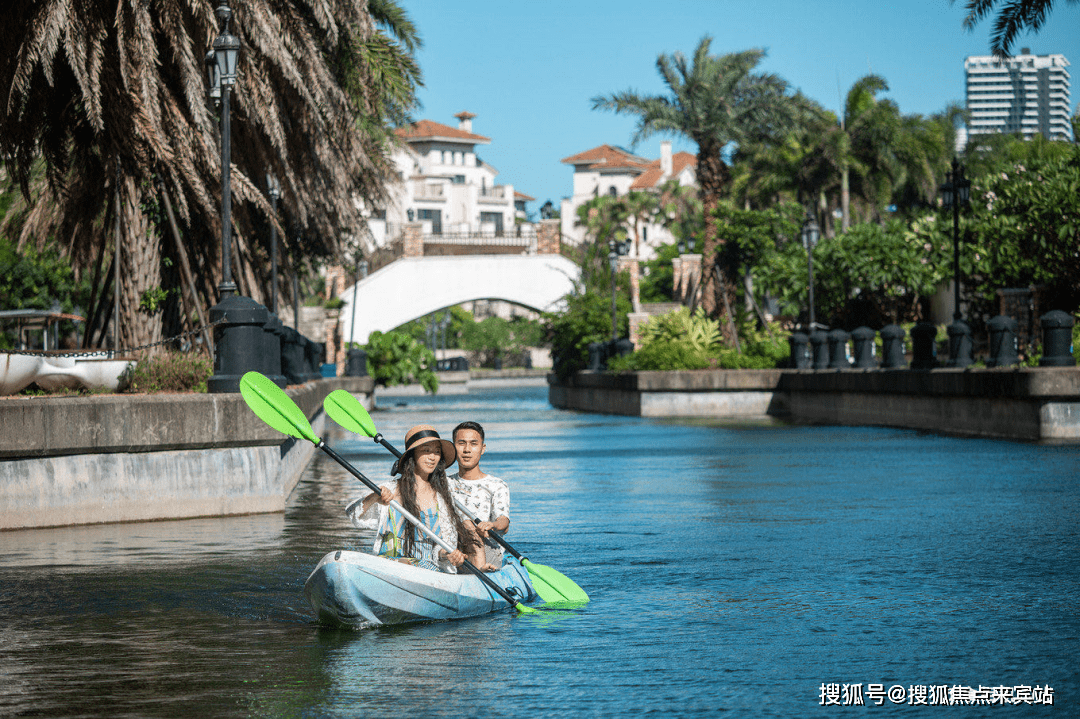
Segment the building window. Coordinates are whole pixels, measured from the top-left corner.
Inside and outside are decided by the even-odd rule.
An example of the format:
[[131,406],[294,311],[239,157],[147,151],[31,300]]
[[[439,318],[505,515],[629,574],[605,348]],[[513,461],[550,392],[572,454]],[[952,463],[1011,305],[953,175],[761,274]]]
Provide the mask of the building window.
[[504,227],[502,213],[488,212],[480,212],[480,221],[482,225],[487,224],[494,224],[495,234],[500,237],[503,235]]
[[465,184],[465,175],[454,175],[452,180],[452,184],[458,185]]
[[617,195],[617,188],[614,186],[610,186],[608,190],[608,195],[612,197],[616,197]]
[[426,220],[430,220],[432,224],[432,234],[437,235],[442,235],[441,214],[441,210],[435,209],[418,209],[417,214],[418,220],[422,221]]

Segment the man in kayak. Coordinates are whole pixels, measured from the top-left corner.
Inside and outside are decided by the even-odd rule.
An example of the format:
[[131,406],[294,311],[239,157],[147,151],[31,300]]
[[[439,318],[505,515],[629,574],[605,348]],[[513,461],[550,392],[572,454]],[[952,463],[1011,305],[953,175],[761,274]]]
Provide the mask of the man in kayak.
[[452,435],[457,456],[458,471],[448,478],[454,500],[462,505],[476,518],[474,522],[478,533],[483,539],[487,563],[499,568],[503,561],[503,548],[491,537],[490,532],[497,532],[500,536],[508,530],[510,523],[509,512],[510,499],[508,486],[504,480],[481,471],[480,460],[486,448],[484,430],[480,424],[467,420],[454,428]]

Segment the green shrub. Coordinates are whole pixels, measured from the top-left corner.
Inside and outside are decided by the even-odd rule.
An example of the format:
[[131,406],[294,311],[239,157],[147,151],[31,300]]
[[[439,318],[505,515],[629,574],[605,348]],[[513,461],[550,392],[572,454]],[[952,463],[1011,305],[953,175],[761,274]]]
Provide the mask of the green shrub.
[[406,334],[393,331],[385,333],[376,331],[371,333],[366,347],[368,372],[380,386],[393,386],[403,384],[419,383],[428,392],[434,394],[438,389],[439,383],[434,371],[435,357],[432,351]]
[[687,307],[681,307],[668,313],[650,318],[646,323],[639,328],[639,334],[643,347],[656,343],[686,343],[696,350],[707,353],[719,347],[722,341],[719,321],[708,317],[701,307],[693,315]]
[[203,393],[207,392],[207,381],[213,372],[213,363],[211,358],[201,353],[193,352],[184,353],[176,352],[169,352],[165,354],[140,360],[134,369],[130,391],[145,393],[166,392],[185,392],[190,391]]
[[630,354],[608,360],[608,370],[613,372],[626,371],[671,370],[687,370],[706,369],[713,365],[710,359],[709,353],[684,340],[653,342]]
[[323,303],[324,308],[328,310],[340,309],[345,305],[345,301],[340,297],[334,297],[327,300]]

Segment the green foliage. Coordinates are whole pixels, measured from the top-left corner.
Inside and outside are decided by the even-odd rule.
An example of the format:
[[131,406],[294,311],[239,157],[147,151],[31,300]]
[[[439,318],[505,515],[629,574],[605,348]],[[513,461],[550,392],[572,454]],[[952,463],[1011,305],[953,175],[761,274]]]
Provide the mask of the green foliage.
[[323,303],[323,307],[328,310],[334,310],[341,309],[345,305],[345,301],[340,297],[333,297],[328,299]]
[[58,302],[62,312],[70,312],[87,305],[90,292],[88,279],[76,280],[71,263],[60,255],[53,246],[47,246],[39,252],[30,246],[19,252],[12,241],[0,236],[0,295],[3,299],[3,309],[32,309],[49,310]]
[[[895,219],[886,224],[860,223],[833,238],[823,238],[814,251],[815,304],[817,317],[833,325],[860,325],[879,326],[894,321],[914,319],[920,298],[930,295],[950,276],[951,242],[943,232],[945,228],[931,215],[909,224]],[[779,300],[782,314],[798,315],[807,304],[807,254],[800,242],[788,242],[773,253],[765,256],[761,265],[753,270],[755,284]]]
[[701,307],[693,315],[687,307],[681,307],[671,312],[651,318],[639,328],[639,334],[643,347],[659,343],[685,343],[696,350],[707,353],[719,346],[721,342],[720,325],[718,321],[707,316]]
[[718,205],[712,216],[722,227],[721,233],[725,240],[721,253],[721,262],[735,274],[740,274],[747,268],[760,265],[764,259],[776,252],[777,248],[799,239],[801,224],[805,210],[797,203],[781,203],[764,210],[753,210],[739,209],[725,202]]
[[[1045,302],[1054,307],[1071,310],[1080,305],[1080,145],[1065,145],[1066,151],[1047,151],[1034,156],[1029,164],[1018,162],[1002,170],[972,179],[971,207],[963,221],[962,268],[965,288],[971,288],[974,314],[996,314],[996,289],[1043,284]],[[1064,143],[1046,143],[1060,146]]]
[[213,372],[213,363],[211,358],[201,353],[193,352],[186,353],[169,352],[139,361],[134,370],[130,391],[144,393],[167,392],[207,392],[207,381]]
[[[563,379],[588,366],[588,345],[593,342],[611,340],[612,320],[610,295],[605,296],[594,291],[581,290],[566,297],[567,309],[561,314],[545,314],[545,330],[550,343],[555,374]],[[617,319],[620,336],[625,336],[627,329],[627,314],[631,309],[629,300],[621,292],[617,298]]]
[[152,314],[158,310],[163,302],[167,299],[171,291],[158,286],[147,290],[143,292],[140,298],[140,309],[147,313]]
[[432,351],[405,333],[393,331],[385,333],[376,330],[370,336],[365,349],[367,356],[368,371],[377,384],[384,386],[418,383],[428,392],[434,394],[438,389],[439,383],[434,371],[435,357]]
[[607,367],[609,372],[661,370],[688,370],[705,369],[715,365],[711,362],[710,353],[685,341],[669,341],[655,342],[627,355],[609,360]]

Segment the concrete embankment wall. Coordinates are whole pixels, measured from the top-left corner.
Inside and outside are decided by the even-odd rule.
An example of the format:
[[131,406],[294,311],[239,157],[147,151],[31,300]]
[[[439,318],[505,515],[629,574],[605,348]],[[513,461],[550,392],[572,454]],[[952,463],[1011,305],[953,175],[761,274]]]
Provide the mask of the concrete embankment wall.
[[[239,394],[157,394],[54,397],[13,397],[0,399],[0,529],[7,529],[281,511],[315,449],[309,442],[284,437],[254,416]],[[322,399],[336,388],[348,389],[369,407],[373,388],[370,377],[317,380],[286,390],[310,419],[317,434],[323,431]]]
[[766,370],[716,370],[628,373],[616,375],[582,371],[565,382],[549,379],[549,399],[555,408],[650,417],[708,417],[728,419],[782,418],[792,422],[903,427],[944,433],[1026,440],[1080,442],[1080,368],[1013,368],[1009,369],[824,371]]

